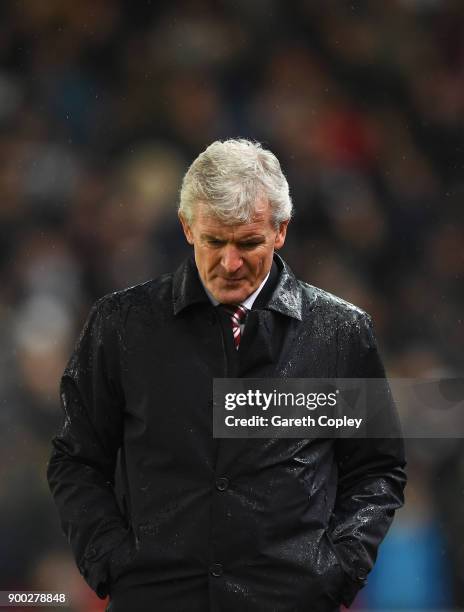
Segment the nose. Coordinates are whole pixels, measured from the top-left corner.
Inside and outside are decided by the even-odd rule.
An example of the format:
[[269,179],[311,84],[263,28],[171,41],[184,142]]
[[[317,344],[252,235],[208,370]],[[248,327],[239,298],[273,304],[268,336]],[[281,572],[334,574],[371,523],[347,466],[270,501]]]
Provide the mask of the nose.
[[232,275],[239,270],[243,262],[242,258],[237,248],[233,245],[226,245],[222,254],[221,263],[226,273]]

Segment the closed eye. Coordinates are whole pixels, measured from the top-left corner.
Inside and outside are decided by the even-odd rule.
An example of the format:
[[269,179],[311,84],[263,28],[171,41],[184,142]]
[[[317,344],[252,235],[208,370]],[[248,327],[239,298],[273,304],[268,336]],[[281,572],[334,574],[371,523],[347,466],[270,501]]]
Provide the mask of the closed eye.
[[247,242],[239,243],[239,246],[242,248],[248,249],[252,249],[261,244],[262,244],[262,241],[255,241],[251,242]]
[[[251,250],[264,242],[263,240],[252,240],[254,241],[238,242],[236,243],[237,247],[242,249]],[[226,245],[227,241],[210,237],[206,237],[205,240],[208,245],[212,247],[218,248]]]

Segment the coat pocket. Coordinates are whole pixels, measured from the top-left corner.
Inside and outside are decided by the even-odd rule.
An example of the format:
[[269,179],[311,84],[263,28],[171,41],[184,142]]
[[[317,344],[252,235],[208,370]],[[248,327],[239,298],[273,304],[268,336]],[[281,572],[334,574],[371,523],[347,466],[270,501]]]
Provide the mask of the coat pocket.
[[114,585],[117,581],[128,569],[131,563],[134,559],[138,551],[138,547],[134,531],[130,526],[125,535],[116,547],[111,551],[108,562],[108,567],[109,581],[110,585]]
[[341,595],[344,587],[345,573],[343,569],[337,553],[330,537],[327,531],[323,531],[320,543],[318,564],[320,568],[321,583],[322,589],[326,596],[335,604],[342,604]]
[[357,593],[364,583],[354,581],[344,568],[344,563],[336,546],[333,542],[331,537],[327,530],[325,530],[323,536],[323,537],[330,552],[330,556],[335,562],[335,566],[338,570],[339,580],[334,579],[332,584],[334,588],[328,593],[335,603],[347,606],[351,605]]

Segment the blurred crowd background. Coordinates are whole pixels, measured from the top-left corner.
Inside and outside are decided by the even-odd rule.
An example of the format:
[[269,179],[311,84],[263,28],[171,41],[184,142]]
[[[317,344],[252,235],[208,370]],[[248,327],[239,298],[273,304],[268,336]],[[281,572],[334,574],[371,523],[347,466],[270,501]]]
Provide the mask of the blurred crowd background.
[[[298,276],[361,306],[373,316],[389,376],[407,377],[460,376],[463,370],[464,171],[464,1],[460,0],[188,0],[184,1],[26,0],[0,3],[0,365],[0,589],[64,590],[73,599],[73,612],[103,611],[105,604],[92,593],[76,569],[48,491],[45,474],[52,436],[61,424],[58,381],[92,303],[98,297],[174,269],[189,252],[177,223],[176,208],[181,179],[190,161],[213,140],[234,137],[257,139],[277,154],[289,181],[296,211],[283,255]],[[354,608],[372,610],[438,610],[464,608],[464,444],[460,438],[409,442],[409,482],[406,502],[382,547],[368,586],[359,593]]]

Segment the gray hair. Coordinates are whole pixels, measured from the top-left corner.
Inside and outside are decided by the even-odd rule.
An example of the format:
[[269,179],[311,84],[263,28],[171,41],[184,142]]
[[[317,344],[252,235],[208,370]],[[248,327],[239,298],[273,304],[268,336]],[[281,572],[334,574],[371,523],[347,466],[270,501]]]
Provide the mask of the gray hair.
[[244,139],[231,139],[223,141],[215,141],[204,150],[193,162],[184,176],[180,194],[179,212],[189,224],[193,220],[195,205],[199,202],[204,203],[212,214],[227,224],[243,223],[251,221],[256,204],[260,198],[267,198],[271,206],[273,224],[277,228],[282,222],[290,219],[292,214],[292,203],[289,193],[288,183],[281,169],[279,161],[273,153],[263,148],[261,144]]

